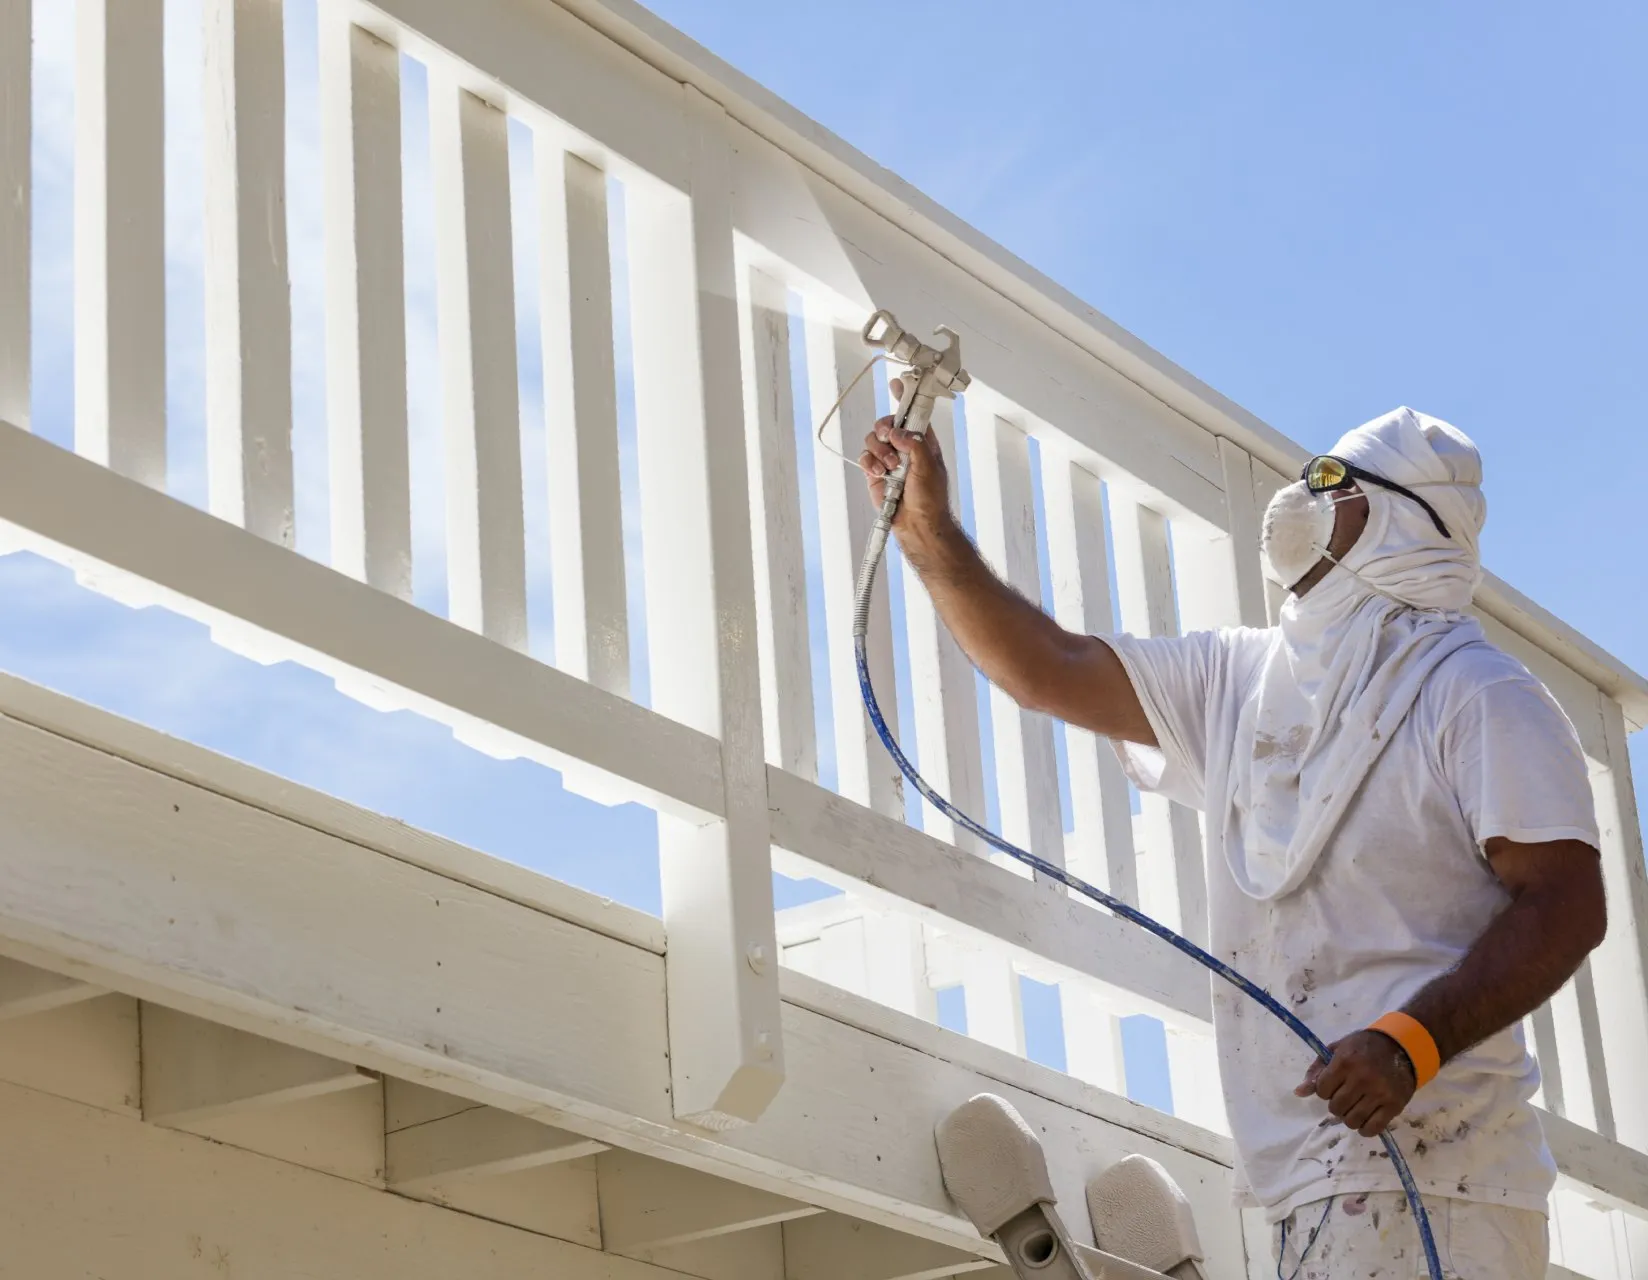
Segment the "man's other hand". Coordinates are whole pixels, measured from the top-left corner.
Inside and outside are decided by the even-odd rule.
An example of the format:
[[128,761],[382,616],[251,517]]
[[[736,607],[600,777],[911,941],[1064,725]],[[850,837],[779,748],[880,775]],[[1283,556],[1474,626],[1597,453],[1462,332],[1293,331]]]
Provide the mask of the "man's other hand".
[[1328,1046],[1332,1054],[1331,1062],[1314,1061],[1294,1093],[1300,1097],[1318,1096],[1328,1102],[1331,1114],[1365,1137],[1378,1137],[1409,1103],[1417,1087],[1409,1057],[1394,1040],[1379,1031],[1360,1030]]

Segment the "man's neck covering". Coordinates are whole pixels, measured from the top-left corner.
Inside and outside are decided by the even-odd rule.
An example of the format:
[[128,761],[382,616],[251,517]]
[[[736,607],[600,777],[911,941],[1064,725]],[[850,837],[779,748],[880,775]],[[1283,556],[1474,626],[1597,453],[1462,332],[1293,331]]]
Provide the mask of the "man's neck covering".
[[1237,884],[1252,897],[1269,900],[1294,890],[1308,875],[1368,772],[1412,706],[1427,675],[1456,649],[1486,640],[1478,623],[1465,612],[1481,574],[1477,543],[1485,516],[1479,453],[1468,438],[1448,424],[1403,407],[1346,434],[1330,453],[1414,490],[1436,509],[1452,536],[1441,535],[1422,507],[1404,495],[1365,482],[1360,486],[1369,504],[1368,524],[1353,548],[1305,596],[1290,596],[1281,611],[1277,637],[1242,713],[1223,777],[1210,759],[1208,790],[1210,856],[1222,849]]

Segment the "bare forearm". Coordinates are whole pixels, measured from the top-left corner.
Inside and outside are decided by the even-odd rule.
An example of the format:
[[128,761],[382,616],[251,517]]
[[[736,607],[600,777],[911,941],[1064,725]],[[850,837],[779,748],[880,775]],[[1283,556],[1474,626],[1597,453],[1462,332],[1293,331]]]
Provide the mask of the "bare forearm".
[[1600,938],[1595,906],[1588,895],[1558,886],[1542,892],[1524,892],[1496,919],[1456,967],[1429,983],[1404,1008],[1430,1031],[1444,1062],[1537,1009],[1565,983]]
[[901,529],[900,546],[928,592],[936,612],[971,662],[1018,703],[1047,711],[1050,677],[1067,661],[1073,637],[994,574],[962,530],[952,519],[917,534]]

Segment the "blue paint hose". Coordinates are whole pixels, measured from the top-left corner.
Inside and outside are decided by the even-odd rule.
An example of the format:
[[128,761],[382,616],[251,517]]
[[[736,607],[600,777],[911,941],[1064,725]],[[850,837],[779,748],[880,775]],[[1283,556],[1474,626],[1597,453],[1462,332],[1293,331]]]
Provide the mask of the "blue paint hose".
[[[854,623],[855,658],[861,694],[873,727],[898,768],[919,794],[953,822],[997,850],[1100,905],[1120,917],[1158,937],[1238,989],[1284,1024],[1324,1063],[1332,1058],[1328,1046],[1300,1019],[1271,994],[1203,948],[1130,905],[1028,851],[1015,846],[963,812],[931,787],[906,757],[884,718],[874,691],[867,658],[867,632],[873,584],[899,502],[909,462],[907,455],[888,478],[886,497],[877,518],[859,572],[855,594]],[[1388,1129],[1380,1137],[1415,1217],[1431,1280],[1445,1280],[1429,1219],[1408,1163]]]

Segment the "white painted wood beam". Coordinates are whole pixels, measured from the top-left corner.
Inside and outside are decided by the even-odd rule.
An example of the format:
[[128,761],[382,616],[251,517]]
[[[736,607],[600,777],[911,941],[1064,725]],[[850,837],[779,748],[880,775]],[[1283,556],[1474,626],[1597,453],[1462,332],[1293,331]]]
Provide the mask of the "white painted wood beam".
[[724,112],[689,89],[682,100],[689,134],[692,200],[641,183],[626,189],[632,337],[653,707],[719,740],[724,790],[723,821],[700,826],[661,815],[659,829],[663,914],[669,935],[668,980],[673,1105],[678,1116],[712,1128],[747,1123],[762,1115],[783,1081],[755,595],[739,342],[734,244],[727,199],[730,160]]
[[405,600],[412,597],[411,511],[406,363],[399,50],[350,22],[340,8],[324,4],[319,11],[321,117],[325,192],[327,434],[330,453],[331,561],[333,568]]
[[592,1156],[608,1150],[606,1145],[510,1112],[487,1106],[470,1106],[454,1114],[388,1132],[385,1136],[385,1175],[390,1189],[407,1194],[427,1194],[431,1189],[456,1182],[506,1174]]
[[796,447],[788,305],[785,285],[755,266],[740,271],[740,331],[749,468],[764,737],[768,761],[806,778],[817,778],[817,739],[814,713],[805,557]]
[[674,1271],[603,1254],[593,1242],[577,1243],[487,1220],[473,1211],[451,1212],[293,1163],[7,1084],[0,1084],[0,1143],[9,1156],[0,1166],[0,1197],[7,1206],[6,1266],[25,1275],[129,1276],[254,1275],[321,1277],[393,1277],[397,1280],[517,1280],[528,1276],[561,1280],[682,1280]]
[[347,688],[364,682],[374,696],[487,740],[501,754],[523,755],[559,769],[599,770],[615,790],[698,823],[725,812],[719,753],[709,736],[531,659],[512,653],[385,593],[371,592],[305,557],[287,555],[200,512],[0,423],[0,509],[15,526],[32,534],[30,548],[86,574],[94,584],[113,578],[118,591],[212,624],[235,618],[283,656],[340,679]]
[[0,1023],[60,1008],[107,994],[106,989],[93,984],[6,958],[0,956]]
[[[1207,893],[1198,821],[1195,812],[1158,795],[1145,794],[1140,798],[1147,836],[1141,854],[1140,892],[1143,909],[1203,946],[1207,944]],[[1114,488],[1110,492],[1111,526],[1116,548],[1117,586],[1122,624],[1128,632],[1142,636],[1170,636],[1178,631],[1167,523],[1163,515]]]
[[[827,452],[818,450],[815,455],[821,544],[820,555],[827,630],[826,644],[833,714],[838,788],[842,794],[886,817],[904,820],[904,781],[871,724],[859,690],[852,630],[857,572],[874,520],[861,471]],[[807,375],[811,423],[821,423],[838,397],[845,395],[835,417],[823,429],[825,446],[855,460],[875,420],[874,369],[848,393],[847,388],[869,357],[857,331],[840,328],[814,313],[822,307],[809,300],[806,327]],[[869,618],[866,655],[877,696],[888,725],[899,724],[893,640],[890,616],[890,572],[885,563],[876,578]]]
[[841,885],[879,909],[907,913],[941,928],[972,933],[982,945],[1007,943],[1048,963],[1048,977],[1088,979],[1131,994],[1140,1008],[1172,1022],[1188,1020],[1205,1025],[1211,1019],[1211,998],[1205,972],[1173,948],[1128,924],[945,843],[798,778],[770,768],[768,781],[774,847],[807,860],[792,867],[794,874],[811,874]]
[[280,0],[204,0],[205,165],[205,244],[208,484],[211,513],[286,548],[294,544],[291,373],[291,314],[287,259],[285,191],[285,109],[283,11]]
[[28,429],[31,410],[31,290],[33,0],[0,0],[0,420]]
[[160,490],[166,485],[166,410],[163,41],[163,0],[83,0],[77,6],[74,215],[75,447],[82,455]]
[[[95,980],[332,1056],[564,1124],[777,1191],[804,1182],[816,1203],[968,1248],[975,1241],[944,1195],[931,1145],[932,1124],[949,1109],[985,1088],[1005,1095],[1046,1138],[1056,1189],[1078,1199],[1093,1162],[1139,1149],[1162,1161],[1192,1197],[1211,1257],[1240,1249],[1225,1226],[1229,1141],[1068,1078],[786,971],[783,1022],[794,1077],[759,1125],[715,1135],[673,1123],[670,1112],[662,964],[658,956],[325,833],[334,801],[306,820],[303,788],[282,787],[291,820],[210,791],[211,770],[201,767],[195,786],[156,774],[110,754],[0,719],[0,814],[9,890],[0,906],[0,936],[9,950],[95,967]],[[1563,1167],[1630,1197],[1648,1182],[1625,1149],[1592,1136],[1578,1154],[1551,1122],[1552,1144]],[[522,972],[583,974],[577,986],[519,982]],[[98,741],[91,720],[78,731]],[[245,769],[223,762],[231,780]],[[68,779],[76,802],[62,802]]]
[[[1078,635],[1106,636],[1115,630],[1110,587],[1108,540],[1100,479],[1049,445],[1042,449],[1042,474],[1054,616],[1061,626]],[[1125,774],[1109,743],[1086,730],[1065,726],[1074,828],[1066,850],[1067,867],[1075,874],[1131,904],[1138,903],[1137,858],[1133,842],[1131,804]]]
[[[980,551],[1004,581],[1033,606],[1042,607],[1034,496],[1028,438],[1022,430],[995,414],[981,396],[967,422],[975,528]],[[1064,865],[1065,846],[1052,723],[1046,715],[1019,707],[1004,691],[992,684],[989,692],[997,792],[1002,836],[1055,865]]]
[[[921,773],[933,788],[966,813],[981,821],[986,808],[974,669],[940,619],[920,579],[906,561],[903,579],[905,613],[917,755]],[[951,508],[960,520],[959,471],[951,401],[937,400],[929,431],[939,443],[948,463]],[[930,803],[923,800],[922,829],[933,837],[982,856],[988,850],[974,834],[961,830]]]
[[635,1254],[698,1241],[821,1213],[817,1207],[629,1151],[615,1150],[603,1154],[597,1162],[603,1247],[611,1253]]
[[554,132],[540,128],[533,141],[540,210],[539,289],[547,447],[556,665],[615,694],[630,693],[630,650],[617,399],[606,173],[581,157],[563,150]]
[[524,528],[507,122],[504,112],[453,82],[433,67],[429,95],[431,156],[435,193],[438,322],[444,426],[449,614],[452,620],[508,648],[525,652],[527,641]]
[[1591,778],[1598,813],[1603,871],[1609,906],[1608,935],[1588,960],[1600,1016],[1601,1055],[1612,1084],[1612,1112],[1619,1139],[1641,1150],[1648,1150],[1648,1089],[1641,1087],[1648,1058],[1648,876],[1622,709],[1614,699],[1598,694],[1605,751],[1602,767],[1593,767]]
[[1567,1187],[1607,1207],[1617,1209],[1635,1218],[1648,1221],[1648,1154],[1619,1142],[1610,1140],[1568,1119],[1541,1112],[1541,1125],[1559,1171],[1558,1188]]
[[978,1274],[997,1266],[990,1258],[968,1253],[873,1223],[833,1214],[824,1214],[784,1224],[784,1280],[905,1280],[942,1280],[967,1273]]
[[142,1007],[142,1067],[144,1119],[167,1127],[186,1128],[232,1115],[374,1084],[378,1077],[358,1067],[147,1002]]

